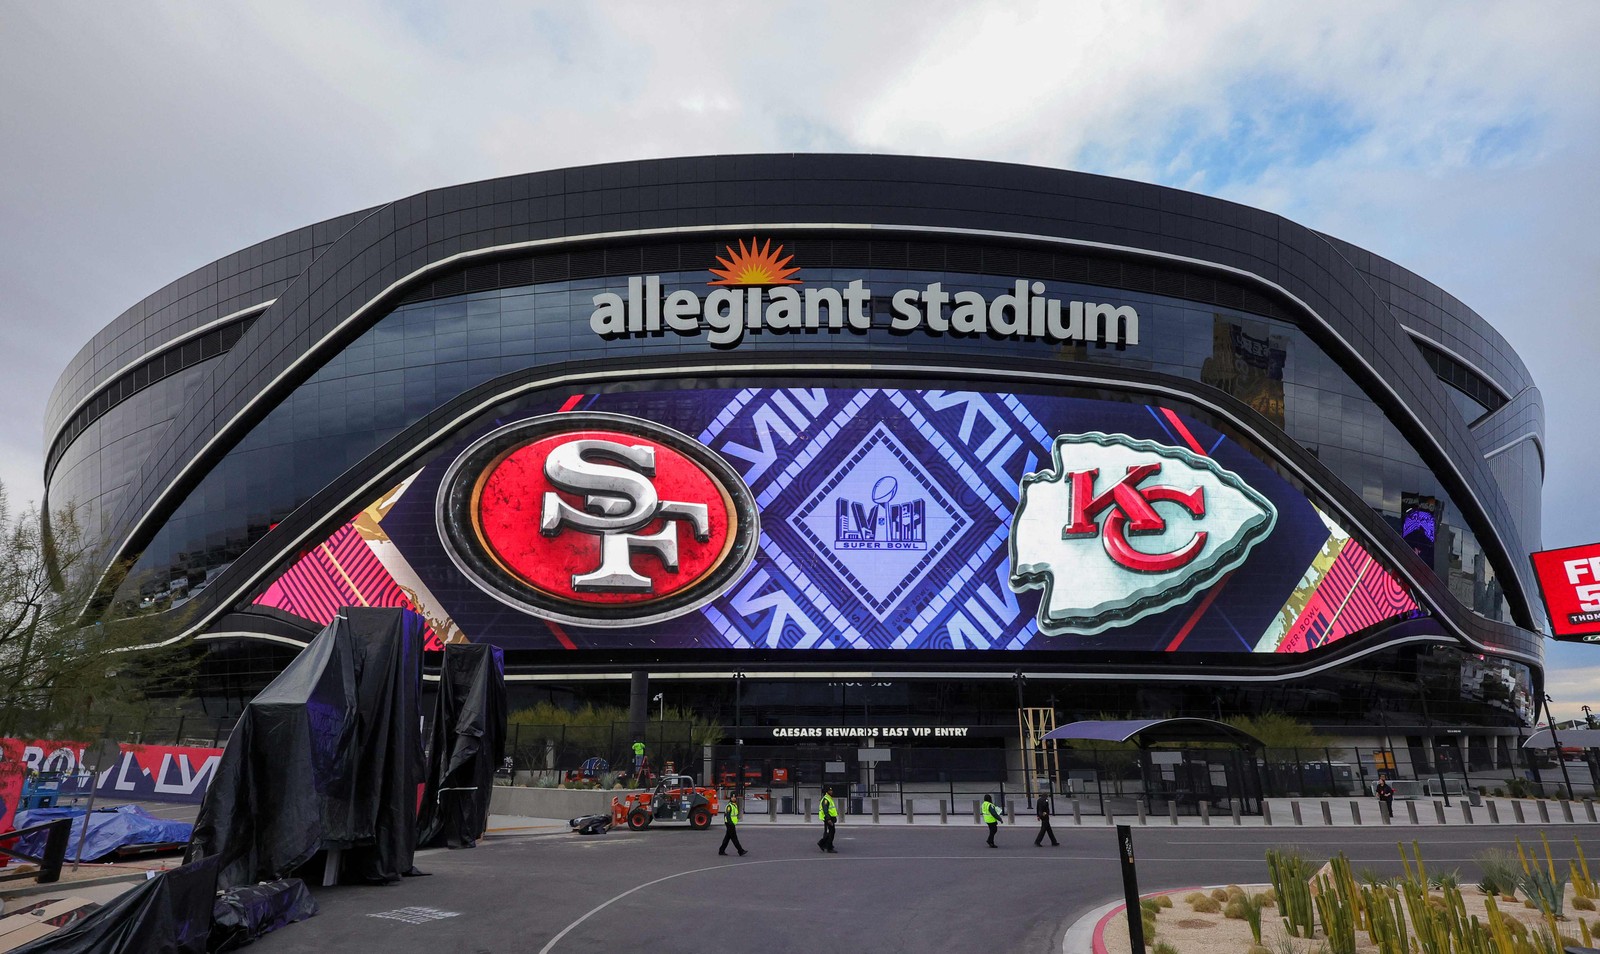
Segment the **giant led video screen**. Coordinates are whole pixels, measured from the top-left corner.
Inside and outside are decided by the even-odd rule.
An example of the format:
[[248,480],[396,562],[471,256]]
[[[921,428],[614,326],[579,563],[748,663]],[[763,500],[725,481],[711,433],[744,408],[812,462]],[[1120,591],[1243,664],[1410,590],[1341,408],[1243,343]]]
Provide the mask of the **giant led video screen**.
[[286,568],[254,601],[313,622],[326,622],[341,605],[405,605],[426,615],[435,640],[488,641],[512,650],[594,651],[753,650],[973,650],[1301,653],[1419,609],[1411,592],[1345,529],[1249,449],[1175,406],[1042,394],[894,388],[758,388],[643,390],[550,397],[455,435],[447,447]]

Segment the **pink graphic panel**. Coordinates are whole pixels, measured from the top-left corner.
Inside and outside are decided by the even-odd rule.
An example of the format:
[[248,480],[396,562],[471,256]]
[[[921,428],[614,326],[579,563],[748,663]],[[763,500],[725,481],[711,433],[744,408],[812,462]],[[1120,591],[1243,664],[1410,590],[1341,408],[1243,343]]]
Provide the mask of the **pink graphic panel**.
[[[323,543],[305,554],[253,602],[258,605],[269,606],[324,625],[331,622],[339,609],[346,606],[393,607],[419,611],[408,592],[395,580],[356,528],[353,520],[338,530]],[[425,649],[442,650],[443,644],[429,625]]]
[[1383,567],[1353,538],[1345,543],[1285,637],[1276,648],[1276,653],[1301,652],[1320,647],[1375,624],[1417,611],[1419,607],[1406,587]]

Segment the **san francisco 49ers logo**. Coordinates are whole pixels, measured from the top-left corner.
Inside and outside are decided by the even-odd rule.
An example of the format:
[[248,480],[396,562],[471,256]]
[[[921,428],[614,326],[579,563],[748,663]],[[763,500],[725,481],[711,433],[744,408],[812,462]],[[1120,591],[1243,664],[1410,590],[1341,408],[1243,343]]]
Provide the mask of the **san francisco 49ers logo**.
[[610,627],[654,622],[686,613],[714,599],[736,581],[753,559],[759,524],[751,494],[735,471],[710,450],[685,435],[652,422],[616,414],[551,414],[505,426],[474,443],[452,465],[440,487],[440,533],[460,569],[493,596],[547,618],[581,625]]
[[1053,446],[1054,469],[1024,475],[1010,536],[1013,591],[1043,589],[1037,624],[1044,633],[1088,635],[1125,625],[1183,602],[1244,562],[1251,549],[1269,534],[1278,516],[1272,504],[1235,474],[1189,450],[1113,434],[1093,433],[1058,436]]

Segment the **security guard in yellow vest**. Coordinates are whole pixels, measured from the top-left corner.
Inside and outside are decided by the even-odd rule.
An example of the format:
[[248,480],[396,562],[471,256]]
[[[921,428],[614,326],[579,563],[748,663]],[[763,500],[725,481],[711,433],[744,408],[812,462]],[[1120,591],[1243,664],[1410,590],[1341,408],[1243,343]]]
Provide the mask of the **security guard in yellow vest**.
[[981,805],[981,813],[982,821],[988,826],[988,847],[997,848],[994,840],[998,824],[1003,823],[1003,818],[1000,810],[992,799],[992,795],[986,794]]
[[726,855],[726,849],[731,841],[739,856],[743,856],[748,853],[742,846],[738,838],[737,829],[740,819],[740,807],[735,797],[730,796],[724,812],[725,834],[718,853],[720,855]]
[[837,806],[831,792],[831,787],[824,788],[819,809],[819,819],[823,825],[823,834],[817,845],[823,851],[829,853],[837,853],[833,846],[838,815]]

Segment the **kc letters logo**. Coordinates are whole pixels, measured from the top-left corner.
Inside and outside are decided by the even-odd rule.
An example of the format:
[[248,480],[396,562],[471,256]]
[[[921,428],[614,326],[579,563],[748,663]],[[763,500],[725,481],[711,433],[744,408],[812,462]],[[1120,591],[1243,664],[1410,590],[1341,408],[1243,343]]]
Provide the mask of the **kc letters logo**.
[[1237,475],[1188,450],[1117,434],[1094,433],[1059,435],[1053,443],[1053,469],[1026,474],[1011,530],[1012,588],[1018,592],[1043,589],[1036,620],[1042,633],[1090,635],[1127,624],[1184,602],[1242,564],[1252,549],[1270,533],[1278,517],[1275,507]]
[[599,627],[639,625],[680,616],[714,599],[742,575],[751,562],[759,523],[748,487],[725,462],[693,439],[659,424],[619,414],[550,414],[500,428],[474,443],[452,465],[440,487],[440,533],[454,562],[474,583],[498,599],[556,621]]

